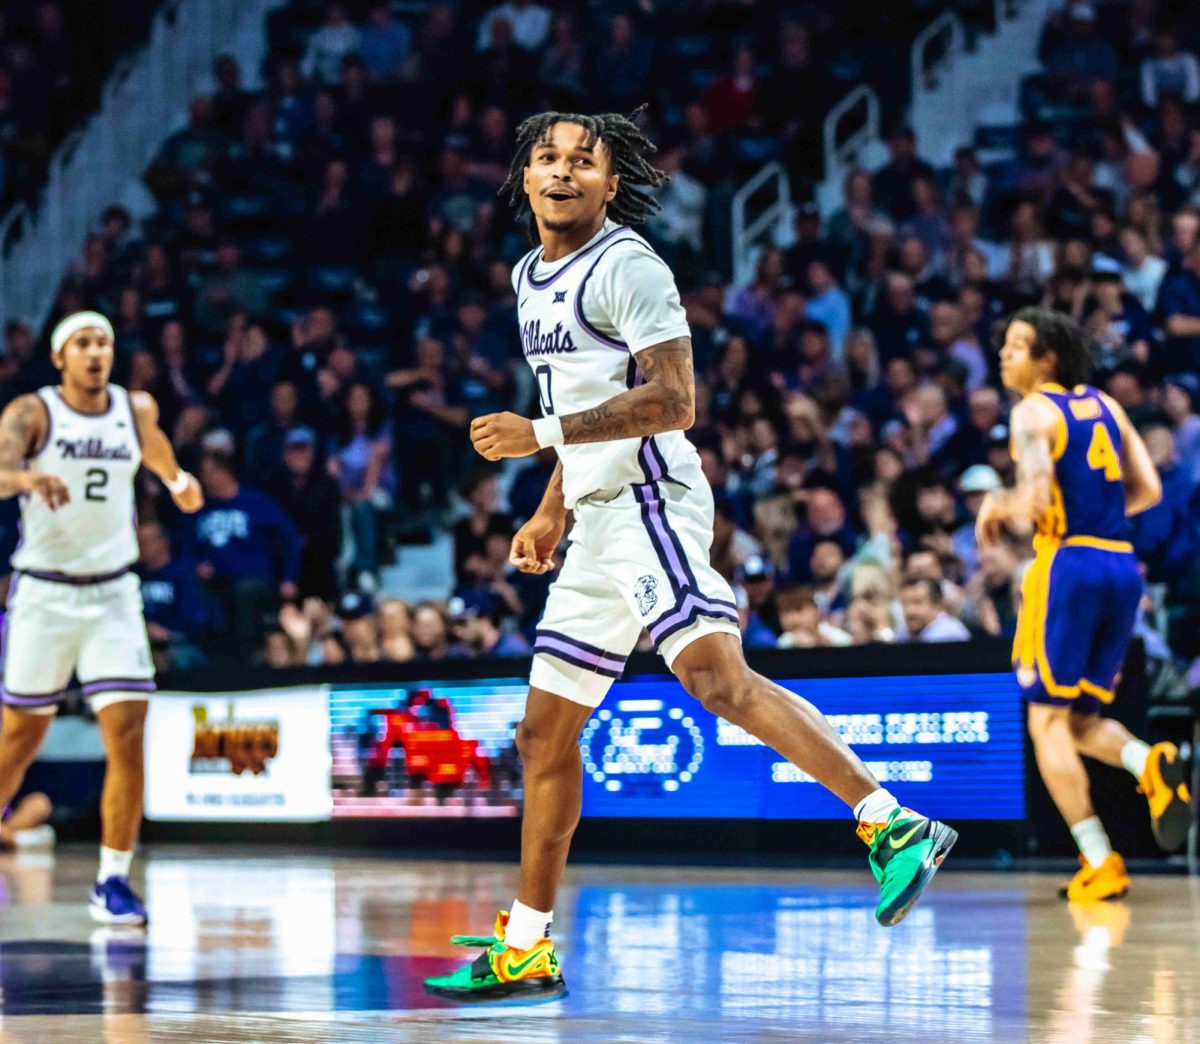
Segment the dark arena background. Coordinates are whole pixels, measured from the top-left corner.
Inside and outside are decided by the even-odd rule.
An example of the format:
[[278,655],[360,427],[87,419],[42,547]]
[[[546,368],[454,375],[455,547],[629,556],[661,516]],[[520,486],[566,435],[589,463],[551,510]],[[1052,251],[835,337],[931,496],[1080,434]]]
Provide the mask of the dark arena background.
[[[1148,742],[1175,742],[1196,794],[1200,658],[1200,5],[1183,0],[32,0],[0,6],[0,406],[56,380],[48,335],[60,318],[88,308],[112,319],[116,384],[153,394],[181,466],[200,477],[208,504],[188,517],[146,470],[136,480],[138,565],[158,685],[145,726],[145,816],[131,880],[150,910],[145,929],[98,927],[87,917],[106,758],[94,714],[73,686],[15,800],[45,794],[43,826],[0,831],[0,1041],[1041,1041],[1200,1042],[1200,898],[1196,824],[1179,853],[1157,849],[1145,800],[1128,772],[1087,762],[1096,808],[1133,881],[1124,899],[1069,904],[1058,889],[1078,869],[1076,845],[1041,781],[1011,660],[1028,539],[979,547],[973,523],[986,495],[1016,480],[995,336],[1016,308],[1037,304],[1072,316],[1092,340],[1095,384],[1128,413],[1162,478],[1162,500],[1129,523],[1146,590],[1110,714]],[[806,773],[692,699],[643,640],[580,736],[584,810],[555,910],[553,936],[570,992],[543,1003],[456,1004],[421,987],[474,957],[449,937],[487,929],[515,895],[525,781],[517,743],[536,632],[551,580],[508,564],[513,533],[534,514],[556,464],[553,448],[490,465],[471,448],[471,419],[503,411],[539,418],[546,394],[523,357],[511,270],[534,244],[502,195],[521,120],[544,110],[633,114],[669,181],[650,190],[659,208],[639,230],[674,274],[691,333],[697,391],[692,440],[716,500],[711,564],[731,584],[749,665],[817,706],[895,798],[959,831],[955,853],[901,926],[875,924],[876,888],[850,811]],[[19,498],[0,500],[0,588],[19,540]]]

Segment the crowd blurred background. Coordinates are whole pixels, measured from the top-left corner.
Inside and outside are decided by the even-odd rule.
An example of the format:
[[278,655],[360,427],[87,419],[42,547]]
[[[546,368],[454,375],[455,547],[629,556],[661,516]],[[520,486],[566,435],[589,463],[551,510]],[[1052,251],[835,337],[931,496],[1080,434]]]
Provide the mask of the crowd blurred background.
[[[510,269],[530,245],[496,192],[511,159],[514,125],[541,108],[629,111],[648,101],[643,121],[671,178],[644,233],[675,271],[692,331],[699,391],[694,440],[717,498],[713,562],[735,584],[748,647],[799,647],[1013,635],[1024,545],[978,550],[972,520],[985,493],[1011,481],[1006,394],[998,383],[994,334],[1012,309],[1034,302],[1072,313],[1096,339],[1098,383],[1123,405],[1143,433],[1164,479],[1163,503],[1133,520],[1131,534],[1149,584],[1140,632],[1165,677],[1200,654],[1200,108],[1195,4],[1067,2],[1047,23],[1039,51],[1045,68],[1022,85],[1023,123],[999,161],[965,141],[946,170],[926,163],[902,122],[890,128],[886,166],[850,172],[836,213],[807,202],[821,167],[819,127],[829,104],[873,62],[877,75],[902,78],[908,38],[938,5],[779,4],[762,0],[561,4],[465,2],[453,4],[290,4],[272,15],[266,89],[250,93],[232,56],[214,62],[211,83],[144,173],[158,212],[139,223],[117,205],[107,211],[63,280],[53,318],[86,307],[110,314],[117,332],[117,382],[154,392],[183,464],[201,477],[208,504],[194,520],[178,517],[156,482],[138,488],[146,616],[161,664],[188,667],[233,657],[281,666],[524,653],[552,578],[524,577],[506,564],[511,534],[535,509],[555,461],[552,451],[495,470],[470,451],[469,418],[505,408],[534,417],[536,393],[518,344]],[[793,225],[761,253],[747,285],[731,282],[729,202],[733,189],[771,158],[786,164],[798,203]],[[57,5],[41,3],[0,66],[0,143],[6,160],[33,147],[42,115],[28,106],[57,68],[53,50],[27,43]],[[43,332],[13,320],[3,332],[2,400],[52,380]],[[417,602],[388,568],[401,549],[454,533],[441,598]]]

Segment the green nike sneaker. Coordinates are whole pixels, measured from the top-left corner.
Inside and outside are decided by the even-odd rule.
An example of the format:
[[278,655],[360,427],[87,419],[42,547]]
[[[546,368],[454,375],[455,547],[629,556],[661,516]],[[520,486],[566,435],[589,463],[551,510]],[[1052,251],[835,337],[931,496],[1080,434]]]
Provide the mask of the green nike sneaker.
[[860,822],[856,833],[870,848],[869,865],[881,889],[881,899],[876,911],[876,920],[883,926],[894,926],[904,918],[931,880],[958,838],[957,832],[943,823],[929,819],[909,809],[897,808],[890,814],[887,822],[883,824]]
[[502,911],[497,914],[493,937],[452,936],[451,941],[455,945],[487,947],[475,960],[447,976],[432,977],[424,981],[425,989],[432,994],[466,1002],[497,1000],[516,996],[551,998],[565,994],[565,986],[552,942],[549,938],[541,938],[529,949],[521,950],[507,946],[505,942],[505,930],[508,918],[507,912]]

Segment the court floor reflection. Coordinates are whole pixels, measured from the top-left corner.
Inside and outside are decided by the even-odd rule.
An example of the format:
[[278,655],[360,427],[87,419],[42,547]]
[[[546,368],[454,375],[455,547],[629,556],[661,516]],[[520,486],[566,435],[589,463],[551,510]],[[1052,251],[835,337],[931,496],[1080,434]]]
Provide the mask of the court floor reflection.
[[488,1005],[460,1008],[422,993],[420,980],[472,956],[448,945],[453,932],[485,930],[496,907],[512,898],[513,866],[296,854],[288,850],[159,848],[141,861],[152,920],[147,932],[95,928],[82,901],[93,865],[92,850],[67,847],[54,856],[0,858],[0,1041],[489,1040],[551,1041],[874,1040],[1200,1041],[1200,882],[1181,877],[1138,877],[1129,901],[1083,909],[1054,899],[1055,878],[1025,874],[945,873],[903,926],[884,931],[872,920],[873,890],[866,872],[576,867],[557,911],[556,935],[571,993],[561,1001],[532,1006]]

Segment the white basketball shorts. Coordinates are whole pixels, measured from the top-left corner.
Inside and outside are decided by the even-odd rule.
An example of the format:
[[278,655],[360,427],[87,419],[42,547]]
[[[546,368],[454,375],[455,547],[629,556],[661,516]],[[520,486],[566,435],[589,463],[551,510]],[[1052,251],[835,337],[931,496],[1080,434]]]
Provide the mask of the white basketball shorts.
[[144,699],[155,689],[154,672],[144,620],[140,581],[131,571],[97,584],[42,579],[28,574],[16,574],[12,579],[2,637],[3,675],[2,702],[14,708],[35,713],[53,713],[74,673],[95,708],[125,699]]
[[599,706],[645,628],[669,668],[682,650],[706,633],[725,632],[741,638],[733,592],[727,582],[709,563],[713,533],[713,498],[707,482],[697,472],[693,488],[667,481],[623,487],[594,494],[577,503],[565,564],[550,589],[544,613],[537,630],[530,685],[588,706]]

